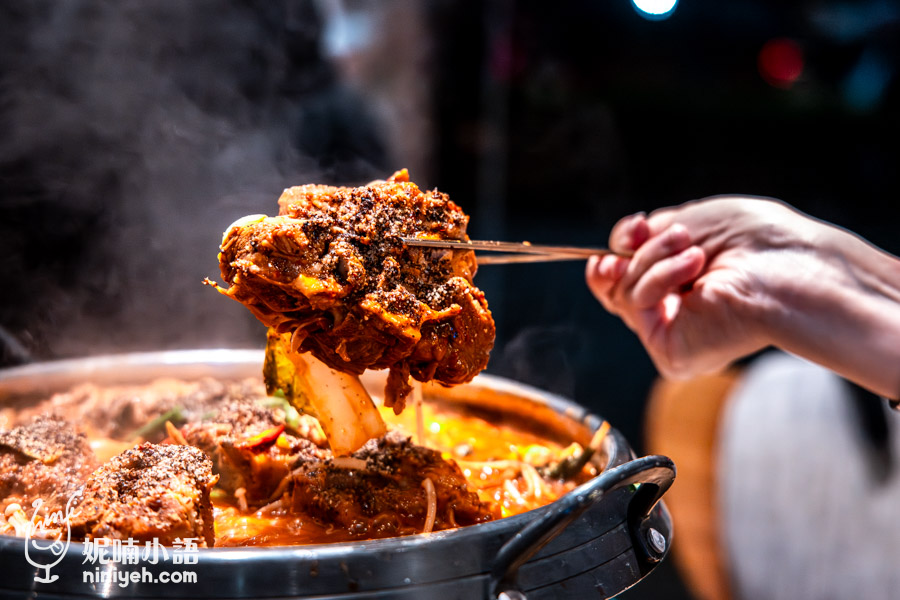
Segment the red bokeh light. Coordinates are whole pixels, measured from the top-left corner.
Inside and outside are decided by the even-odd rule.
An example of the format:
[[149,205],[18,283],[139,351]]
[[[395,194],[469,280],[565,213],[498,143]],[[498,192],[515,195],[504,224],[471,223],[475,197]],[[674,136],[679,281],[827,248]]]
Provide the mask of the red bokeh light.
[[795,41],[784,37],[767,41],[761,49],[758,56],[758,69],[763,79],[772,86],[784,89],[790,88],[802,74],[804,67],[804,58],[801,46]]

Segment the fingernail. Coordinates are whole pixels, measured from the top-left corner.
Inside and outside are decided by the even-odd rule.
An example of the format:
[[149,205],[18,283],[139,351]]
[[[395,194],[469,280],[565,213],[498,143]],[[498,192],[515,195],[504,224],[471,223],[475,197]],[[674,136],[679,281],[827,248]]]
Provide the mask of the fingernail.
[[680,253],[679,258],[684,262],[692,262],[703,256],[703,250],[698,246],[690,246]]
[[638,223],[646,218],[646,214],[643,210],[630,216],[627,225],[627,232],[630,234]]
[[683,236],[689,233],[688,232],[687,228],[683,225],[679,223],[675,223],[670,226],[671,235],[676,236]]
[[596,270],[599,275],[604,278],[610,278],[612,274],[612,267],[610,259],[610,255],[606,255],[601,258],[597,261],[597,266]]
[[672,225],[669,230],[669,243],[672,247],[679,248],[687,248],[690,244],[690,234],[687,228],[680,224],[677,223]]
[[639,225],[646,221],[646,213],[642,211],[631,216],[626,229],[627,239],[624,244],[628,250],[635,250],[639,247],[646,241],[645,236],[637,236]]
[[608,255],[603,257],[601,264],[601,273],[604,278],[617,280],[620,279],[624,274],[628,264],[628,260],[615,255]]

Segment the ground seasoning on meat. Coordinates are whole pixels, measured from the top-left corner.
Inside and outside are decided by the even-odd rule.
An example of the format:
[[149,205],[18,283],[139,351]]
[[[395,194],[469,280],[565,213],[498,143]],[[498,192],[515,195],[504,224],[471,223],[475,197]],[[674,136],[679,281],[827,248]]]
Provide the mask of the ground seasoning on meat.
[[219,257],[222,275],[231,287],[221,292],[245,304],[261,322],[281,333],[293,332],[294,351],[309,352],[335,370],[358,374],[367,369],[391,369],[384,401],[399,413],[409,392],[408,377],[450,385],[468,382],[486,366],[495,336],[495,327],[483,293],[471,283],[477,269],[474,253],[405,246],[401,237],[465,240],[468,218],[447,195],[437,191],[423,192],[409,180],[405,169],[386,180],[355,188],[308,185],[286,189],[279,200],[280,214],[276,217],[248,217],[236,223],[225,233]]

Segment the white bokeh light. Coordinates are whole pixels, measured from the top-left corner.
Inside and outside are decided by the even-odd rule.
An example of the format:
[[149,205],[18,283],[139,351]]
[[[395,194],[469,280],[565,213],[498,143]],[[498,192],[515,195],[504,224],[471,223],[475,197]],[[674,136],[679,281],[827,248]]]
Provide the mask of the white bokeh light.
[[669,17],[674,11],[679,0],[632,0],[634,7],[643,17],[654,20],[664,19]]

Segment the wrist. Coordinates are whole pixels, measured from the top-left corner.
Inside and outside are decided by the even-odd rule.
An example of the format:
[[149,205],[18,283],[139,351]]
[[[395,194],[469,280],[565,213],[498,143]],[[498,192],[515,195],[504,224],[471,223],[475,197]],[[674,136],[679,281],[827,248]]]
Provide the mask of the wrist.
[[790,275],[772,277],[768,287],[773,308],[767,313],[766,329],[774,345],[820,364],[881,395],[895,399],[900,393],[900,260],[870,245],[862,239],[837,228],[829,227],[816,233],[808,247],[795,249],[793,253],[797,264],[787,270]]

